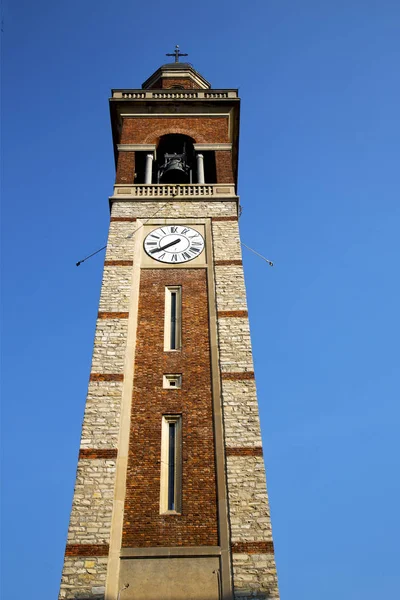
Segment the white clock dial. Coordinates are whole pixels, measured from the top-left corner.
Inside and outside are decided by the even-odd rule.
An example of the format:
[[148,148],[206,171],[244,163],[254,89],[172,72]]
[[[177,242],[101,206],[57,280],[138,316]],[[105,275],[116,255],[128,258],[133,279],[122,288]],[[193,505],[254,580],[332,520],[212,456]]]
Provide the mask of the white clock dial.
[[161,262],[174,264],[187,262],[199,256],[204,249],[204,239],[200,233],[192,228],[180,225],[165,225],[154,230],[147,235],[144,241],[144,248],[147,254],[154,259]]

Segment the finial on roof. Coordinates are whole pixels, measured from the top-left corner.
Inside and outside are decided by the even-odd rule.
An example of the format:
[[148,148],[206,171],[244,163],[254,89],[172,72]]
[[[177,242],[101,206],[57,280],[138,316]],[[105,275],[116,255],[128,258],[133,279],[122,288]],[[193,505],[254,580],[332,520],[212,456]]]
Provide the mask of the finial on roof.
[[179,61],[179,57],[184,56],[188,56],[188,54],[179,52],[179,45],[177,45],[176,44],[174,53],[167,53],[166,56],[174,56],[175,58],[175,63],[178,63]]

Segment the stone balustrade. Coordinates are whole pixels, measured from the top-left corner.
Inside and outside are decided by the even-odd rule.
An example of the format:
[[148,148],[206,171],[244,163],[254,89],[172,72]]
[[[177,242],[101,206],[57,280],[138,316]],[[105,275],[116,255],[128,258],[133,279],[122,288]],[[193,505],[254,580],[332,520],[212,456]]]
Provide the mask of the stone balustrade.
[[[123,91],[122,96],[118,96],[116,97],[121,97],[125,99],[141,99],[146,97],[146,96],[145,92],[124,92]],[[115,97],[114,95],[113,93],[113,97]]]
[[187,90],[165,89],[163,90],[113,90],[112,95],[113,99],[138,100],[147,99],[162,100],[209,99],[223,99],[238,98],[238,94],[237,90]]
[[178,91],[172,92],[165,90],[166,91],[154,92],[151,93],[151,97],[155,99],[189,99],[198,98],[198,92],[186,92]]
[[176,199],[190,198],[194,199],[199,198],[204,198],[217,199],[235,196],[235,185],[225,184],[171,184],[167,185],[163,184],[145,184],[139,185],[119,184],[114,186],[114,193],[111,199],[117,199],[121,200],[122,196],[136,199],[147,198],[178,198]]

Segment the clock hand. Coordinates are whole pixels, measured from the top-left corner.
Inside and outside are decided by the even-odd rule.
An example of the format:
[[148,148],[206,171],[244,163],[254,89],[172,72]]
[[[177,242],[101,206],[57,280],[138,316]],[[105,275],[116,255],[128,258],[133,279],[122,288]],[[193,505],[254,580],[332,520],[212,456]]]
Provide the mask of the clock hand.
[[168,248],[181,241],[180,239],[177,239],[169,243],[162,247],[155,249],[151,250],[150,253],[152,254],[158,252],[159,252]]

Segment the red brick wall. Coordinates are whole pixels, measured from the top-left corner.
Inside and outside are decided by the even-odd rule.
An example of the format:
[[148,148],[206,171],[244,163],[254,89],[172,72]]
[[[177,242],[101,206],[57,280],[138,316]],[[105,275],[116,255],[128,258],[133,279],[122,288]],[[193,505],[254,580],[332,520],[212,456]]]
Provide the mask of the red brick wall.
[[217,179],[217,183],[234,183],[234,179],[232,167],[232,154],[230,150],[226,151],[225,150],[221,151],[219,150],[215,152],[216,164]]
[[138,144],[142,143],[157,144],[161,136],[170,133],[178,133],[187,135],[191,137],[198,143],[229,143],[228,122],[228,117],[217,117],[213,118],[205,117],[196,117],[179,116],[165,118],[161,117],[147,118],[124,118],[121,140],[121,144]]
[[149,89],[169,89],[172,87],[177,86],[181,87],[185,89],[201,89],[199,85],[189,78],[168,78],[164,77],[166,78],[161,78],[156,81]]
[[[218,545],[215,461],[213,436],[210,352],[206,271],[202,269],[144,269],[141,274],[132,416],[122,546],[127,547]],[[160,515],[160,479],[161,423],[163,414],[182,414],[182,515]],[[164,352],[164,309],[165,289],[166,285],[182,285],[182,350],[177,352]],[[162,389],[162,376],[166,373],[182,373],[182,390]]]
[[135,162],[135,152],[121,151],[118,155],[117,171],[116,176],[116,184],[130,183],[134,184]]

